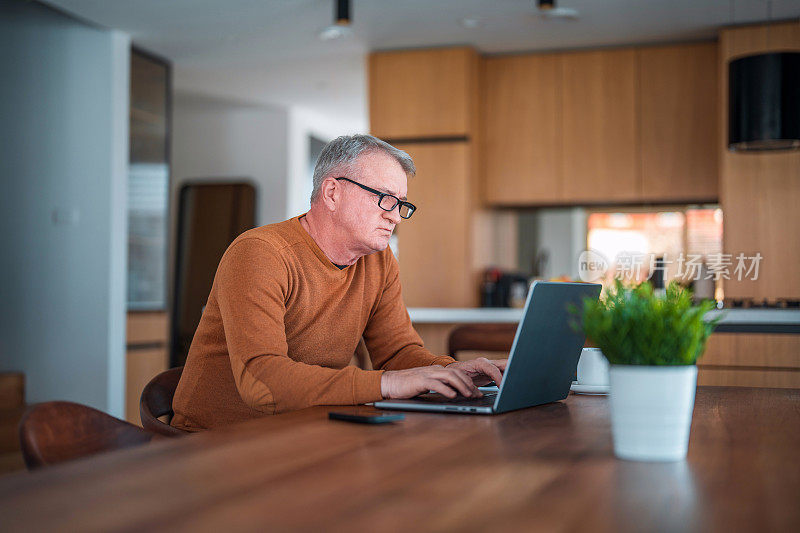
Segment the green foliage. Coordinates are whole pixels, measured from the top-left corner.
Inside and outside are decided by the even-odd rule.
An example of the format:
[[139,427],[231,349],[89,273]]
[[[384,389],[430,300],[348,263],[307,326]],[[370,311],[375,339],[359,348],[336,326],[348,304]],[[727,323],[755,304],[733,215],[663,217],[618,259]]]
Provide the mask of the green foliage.
[[673,281],[667,288],[665,296],[656,296],[649,281],[628,289],[618,279],[615,285],[601,300],[585,299],[582,310],[574,308],[573,312],[581,317],[583,329],[588,339],[601,350],[611,364],[630,365],[693,365],[702,354],[709,337],[720,318],[706,324],[703,319],[704,314],[715,307],[713,302],[707,301],[697,306],[692,305],[691,293]]

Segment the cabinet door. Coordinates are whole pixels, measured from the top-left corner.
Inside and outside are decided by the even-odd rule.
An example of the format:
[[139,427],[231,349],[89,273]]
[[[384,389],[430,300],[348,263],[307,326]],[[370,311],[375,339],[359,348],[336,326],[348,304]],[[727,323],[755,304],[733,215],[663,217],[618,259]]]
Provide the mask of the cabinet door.
[[482,131],[485,198],[492,205],[517,205],[558,202],[562,197],[561,184],[562,178],[559,146],[560,140],[560,83],[558,55],[550,54],[503,57],[484,60],[483,80]]
[[631,201],[638,199],[641,193],[637,153],[635,52],[631,49],[622,50],[583,52],[560,55],[563,95],[562,156],[564,199],[569,202],[598,202]]
[[800,25],[794,22],[771,25],[725,29],[720,34],[720,58],[719,117],[721,122],[719,150],[721,167],[720,198],[724,216],[724,252],[735,256],[741,253],[751,257],[758,253],[762,256],[757,280],[745,275],[741,281],[734,276],[724,282],[725,297],[784,298],[800,298],[800,210],[800,151],[745,153],[728,152],[727,147],[728,113],[728,64],[730,60],[745,55],[761,53],[771,50],[800,50]]
[[637,50],[640,94],[640,131],[643,199],[653,201],[716,201],[718,194],[718,120],[717,47],[716,43],[646,48]]
[[800,338],[796,335],[770,334],[713,333],[710,338],[704,355],[698,362],[698,385],[710,385],[782,388],[800,388]]
[[139,402],[143,389],[151,379],[168,368],[168,314],[164,312],[127,312],[126,341],[127,345],[126,358],[126,420],[135,424],[140,424]]
[[369,60],[370,127],[372,134],[381,138],[402,139],[442,136],[468,136],[472,130],[474,96],[477,89],[477,56],[473,49],[466,48],[381,52],[371,54]]
[[470,248],[471,230],[470,149],[470,144],[466,142],[397,145],[412,156],[417,168],[417,175],[409,181],[408,199],[419,208],[412,218],[401,222],[397,228],[400,271],[404,300],[408,307],[472,307],[477,305],[477,289]]

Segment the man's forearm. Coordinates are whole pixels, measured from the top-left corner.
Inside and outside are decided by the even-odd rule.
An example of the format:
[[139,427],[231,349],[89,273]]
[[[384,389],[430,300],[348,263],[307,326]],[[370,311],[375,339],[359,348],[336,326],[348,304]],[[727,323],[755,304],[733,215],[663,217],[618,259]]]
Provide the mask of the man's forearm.
[[320,405],[357,405],[382,399],[380,382],[382,371],[367,371],[351,366],[340,369],[329,368],[297,362],[285,356],[260,355],[252,358],[245,364],[232,362],[237,389],[244,402],[252,408],[268,414],[273,414]]
[[409,345],[404,347],[393,355],[384,361],[376,361],[373,357],[373,362],[376,368],[383,370],[401,370],[425,366],[436,365],[440,365],[444,366],[456,361],[448,356],[437,356],[421,346],[417,345]]

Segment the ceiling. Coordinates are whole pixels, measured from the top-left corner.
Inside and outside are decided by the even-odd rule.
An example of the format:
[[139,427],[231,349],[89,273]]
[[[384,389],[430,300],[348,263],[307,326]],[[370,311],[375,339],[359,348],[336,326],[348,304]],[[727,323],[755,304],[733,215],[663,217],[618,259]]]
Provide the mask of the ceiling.
[[[719,26],[765,21],[770,7],[772,20],[800,18],[800,0],[691,0],[558,0],[558,6],[578,9],[580,16],[577,20],[545,20],[537,15],[534,0],[352,0],[353,36],[340,40],[323,42],[316,38],[317,32],[333,20],[333,0],[45,0],[49,4],[91,22],[128,33],[136,45],[170,59],[175,64],[175,85],[178,90],[230,97],[246,101],[308,108],[330,116],[365,117],[365,93],[364,54],[369,50],[469,44],[484,53],[574,49],[592,47],[714,39]],[[477,28],[465,29],[461,19],[477,20]]]

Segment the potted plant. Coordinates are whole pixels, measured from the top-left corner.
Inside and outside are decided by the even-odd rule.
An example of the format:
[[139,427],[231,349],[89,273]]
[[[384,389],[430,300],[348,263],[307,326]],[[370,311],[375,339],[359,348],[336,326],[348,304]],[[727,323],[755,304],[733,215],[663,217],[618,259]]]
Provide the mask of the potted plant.
[[676,461],[686,457],[697,378],[696,360],[702,355],[708,339],[718,320],[706,323],[702,317],[713,307],[713,302],[708,301],[692,306],[691,293],[672,281],[663,296],[657,296],[649,282],[628,289],[618,280],[603,298],[584,301],[582,310],[578,310],[586,337],[599,348],[610,363],[610,403],[615,455],[623,459],[647,461]]

